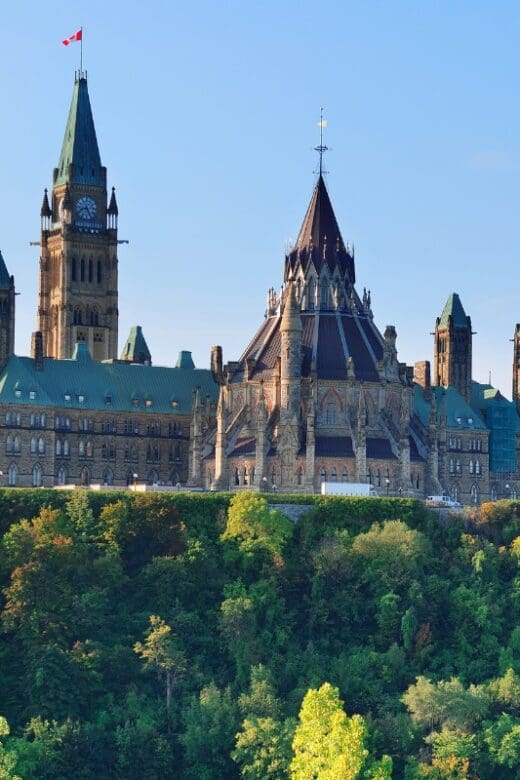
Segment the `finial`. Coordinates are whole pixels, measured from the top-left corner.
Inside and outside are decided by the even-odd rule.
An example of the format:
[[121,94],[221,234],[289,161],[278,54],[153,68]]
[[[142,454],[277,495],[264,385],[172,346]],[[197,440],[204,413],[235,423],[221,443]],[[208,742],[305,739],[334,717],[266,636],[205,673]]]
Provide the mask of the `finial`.
[[328,126],[327,120],[323,118],[323,107],[321,107],[320,112],[320,121],[318,122],[318,126],[320,129],[320,144],[313,149],[318,152],[319,156],[319,172],[320,178],[324,172],[325,173],[327,172],[323,170],[323,154],[328,151],[328,147],[323,144],[323,128]]

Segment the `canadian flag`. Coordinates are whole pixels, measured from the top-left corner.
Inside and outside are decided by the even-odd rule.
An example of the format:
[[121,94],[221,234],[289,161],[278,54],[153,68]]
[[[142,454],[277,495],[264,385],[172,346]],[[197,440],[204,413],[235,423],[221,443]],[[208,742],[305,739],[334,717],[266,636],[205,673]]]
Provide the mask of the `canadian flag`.
[[62,44],[66,46],[73,42],[82,40],[82,28],[75,33],[66,39],[62,40]]

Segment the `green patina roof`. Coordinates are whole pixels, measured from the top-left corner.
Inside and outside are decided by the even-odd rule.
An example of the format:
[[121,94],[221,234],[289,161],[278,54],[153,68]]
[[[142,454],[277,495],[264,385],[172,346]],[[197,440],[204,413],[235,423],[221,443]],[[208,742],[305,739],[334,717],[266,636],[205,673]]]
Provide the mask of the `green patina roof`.
[[4,259],[0,250],[0,289],[10,288],[10,278]]
[[[136,363],[151,363],[151,355],[142,331],[141,325],[131,327],[129,335],[121,353],[120,359],[123,360]],[[191,367],[194,368],[193,362]]]
[[176,364],[176,368],[189,369],[193,369],[194,365],[191,353],[192,352],[183,350],[179,352],[178,358]]
[[[445,388],[436,386],[431,388],[431,392],[435,397],[438,422],[441,416],[446,417],[447,428],[463,430],[486,430],[487,427],[479,411],[468,404],[454,386]],[[424,425],[428,427],[431,405],[431,401],[427,401],[420,386],[416,384],[414,395],[414,409]]]
[[169,413],[173,415],[185,415],[191,413],[193,402],[193,391],[198,387],[202,398],[209,396],[215,403],[218,396],[218,388],[209,369],[159,367],[125,363],[101,363],[91,359],[86,345],[82,344],[76,349],[74,359],[67,360],[43,359],[43,370],[37,371],[33,358],[12,356],[0,375],[0,403],[6,403],[76,409],[109,410],[146,413]]
[[489,446],[490,454],[490,470],[496,472],[509,472],[516,470],[516,433],[520,428],[520,419],[517,413],[515,404],[507,399],[495,388],[488,384],[483,384],[476,382],[472,382],[472,404],[480,410],[490,430]]
[[[76,78],[60,157],[58,165],[58,173],[54,184],[74,183],[100,186],[104,187],[105,183],[89,97],[86,77]],[[69,166],[72,162],[73,167],[72,176],[69,180]]]
[[450,315],[454,326],[463,327],[467,327],[467,317],[459,297],[457,293],[451,293],[449,296],[441,315],[439,325],[447,328]]

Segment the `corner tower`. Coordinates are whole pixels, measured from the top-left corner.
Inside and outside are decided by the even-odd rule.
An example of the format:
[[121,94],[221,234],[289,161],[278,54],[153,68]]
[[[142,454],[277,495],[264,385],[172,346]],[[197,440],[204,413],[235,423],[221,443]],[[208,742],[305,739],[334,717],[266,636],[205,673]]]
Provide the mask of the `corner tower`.
[[58,166],[54,169],[51,202],[45,190],[41,212],[41,246],[37,327],[42,333],[45,357],[71,358],[77,341],[86,342],[95,360],[117,358],[118,318],[117,221],[118,211],[114,190],[107,205],[106,167],[102,167],[88,91],[86,73],[77,72],[75,78],[71,104]]
[[452,293],[448,298],[442,313],[436,321],[434,337],[434,384],[445,387],[452,386],[457,389],[466,402],[471,403],[472,356],[472,335],[471,318],[467,316],[457,293]]

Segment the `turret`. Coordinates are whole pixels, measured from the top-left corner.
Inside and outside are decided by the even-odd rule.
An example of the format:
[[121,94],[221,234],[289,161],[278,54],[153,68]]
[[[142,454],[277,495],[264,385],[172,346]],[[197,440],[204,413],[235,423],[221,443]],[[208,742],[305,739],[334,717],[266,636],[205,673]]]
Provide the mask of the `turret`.
[[281,339],[281,415],[299,415],[300,403],[301,371],[302,357],[301,353],[302,337],[302,323],[294,283],[290,280],[280,327]]
[[10,276],[5,263],[1,251],[0,254],[0,368],[4,366],[7,361],[14,353],[15,321],[15,287],[14,276]]
[[433,381],[434,385],[446,387],[451,386],[455,387],[466,401],[471,404],[472,348],[472,332],[471,319],[466,314],[457,293],[452,293],[448,298],[445,306],[441,315],[436,321],[434,337],[434,374]]

